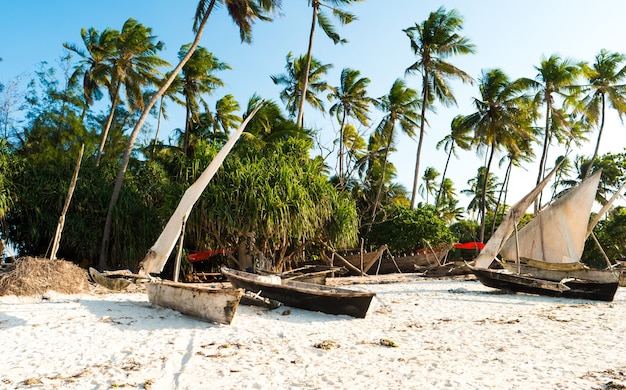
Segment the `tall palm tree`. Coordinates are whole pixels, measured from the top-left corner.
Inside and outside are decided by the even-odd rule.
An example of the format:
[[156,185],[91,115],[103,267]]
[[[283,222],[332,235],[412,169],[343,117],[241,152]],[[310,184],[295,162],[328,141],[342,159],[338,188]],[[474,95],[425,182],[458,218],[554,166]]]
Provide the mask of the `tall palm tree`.
[[126,103],[130,110],[140,110],[144,108],[143,88],[150,85],[158,85],[160,81],[158,67],[163,66],[169,66],[168,62],[158,57],[158,53],[164,46],[164,42],[156,41],[156,37],[151,35],[153,30],[141,24],[131,17],[125,22],[121,31],[115,37],[115,52],[107,61],[110,68],[111,80],[108,85],[111,107],[107,121],[101,136],[101,140],[96,160],[98,166],[114,117],[116,108],[121,99],[121,92],[123,86],[126,98]]
[[381,177],[373,207],[372,218],[373,220],[376,213],[382,190],[385,180],[385,171],[388,160],[389,153],[394,143],[395,129],[397,125],[403,132],[411,137],[415,136],[415,130],[418,126],[418,121],[420,120],[419,109],[422,103],[419,99],[419,95],[417,91],[407,87],[403,80],[397,79],[393,84],[388,94],[380,98],[375,105],[385,114],[375,131],[386,144],[383,160],[382,172]]
[[463,119],[463,115],[458,115],[451,121],[451,132],[440,141],[437,143],[436,148],[439,149],[443,146],[444,149],[447,153],[446,163],[442,175],[441,184],[435,200],[435,204],[439,204],[439,199],[443,190],[443,184],[446,180],[446,176],[450,160],[452,155],[458,158],[456,151],[457,147],[463,150],[469,150],[471,147],[473,138],[470,133],[470,129],[462,126],[461,125]]
[[329,112],[331,115],[335,115],[340,125],[339,136],[339,179],[340,187],[344,187],[344,149],[345,141],[344,134],[347,118],[353,118],[366,127],[369,123],[369,108],[374,99],[367,96],[367,87],[370,81],[368,78],[360,77],[360,71],[346,68],[341,73],[339,86],[330,88],[332,92],[328,96],[329,101],[335,101],[334,105],[330,107]]
[[[473,99],[476,112],[465,117],[460,125],[473,130],[475,144],[487,148],[487,159],[484,174],[488,176],[495,152],[505,146],[512,149],[517,147],[517,138],[512,135],[515,134],[521,138],[530,138],[530,125],[532,117],[527,109],[529,105],[528,99],[523,93],[526,87],[525,83],[521,80],[511,82],[506,74],[501,69],[494,69],[483,71],[479,81],[479,90],[482,97]],[[484,239],[487,190],[483,188],[483,199],[479,213],[481,221],[480,241]],[[488,181],[484,179],[482,185],[487,185]]]
[[459,35],[458,31],[462,29],[462,19],[456,10],[447,11],[442,6],[436,11],[431,13],[427,19],[420,24],[403,30],[409,38],[412,51],[419,59],[406,70],[406,74],[420,73],[422,80],[422,100],[420,130],[416,159],[411,207],[415,208],[417,204],[417,192],[421,151],[425,134],[426,110],[438,100],[445,106],[456,105],[456,100],[448,83],[448,79],[458,79],[464,82],[473,83],[473,78],[460,69],[445,61],[445,59],[453,55],[474,53],[476,47],[466,38]]
[[275,85],[279,85],[284,87],[280,94],[281,100],[285,103],[287,111],[291,117],[296,118],[297,108],[302,96],[302,92],[304,87],[303,80],[307,81],[307,87],[306,99],[309,104],[319,110],[324,112],[324,106],[323,102],[317,95],[329,89],[328,85],[323,79],[327,72],[332,68],[332,64],[323,64],[318,60],[314,58],[310,59],[308,78],[304,77],[305,72],[306,58],[302,56],[295,58],[291,52],[286,57],[285,73],[277,75],[270,76]]
[[[569,96],[569,93],[573,91],[577,79],[581,71],[581,66],[568,59],[562,59],[557,55],[553,55],[548,58],[542,58],[540,66],[534,68],[538,71],[535,80],[528,80],[528,85],[536,91],[535,102],[538,105],[545,105],[545,121],[543,146],[539,164],[539,170],[536,183],[538,184],[543,180],[547,158],[549,146],[552,140],[553,123],[556,122],[560,123],[562,128],[569,128],[566,114],[556,105],[555,98],[559,96],[566,100]],[[540,198],[535,204],[535,213],[540,209]]]
[[299,103],[298,115],[296,123],[303,127],[304,109],[305,102],[309,100],[306,95],[309,93],[308,88],[309,80],[304,76],[309,74],[312,62],[312,51],[316,25],[318,24],[324,32],[335,44],[348,42],[339,36],[326,13],[322,11],[323,7],[332,10],[332,15],[337,18],[342,25],[346,25],[357,19],[356,16],[339,8],[341,6],[349,5],[353,3],[365,1],[363,0],[307,0],[308,5],[312,7],[312,19],[307,52],[304,69],[301,75],[301,93]]
[[422,179],[422,183],[420,186],[420,193],[425,199],[427,205],[429,201],[429,194],[433,194],[435,191],[435,181],[441,174],[433,167],[427,167],[424,172]]
[[143,112],[129,137],[127,146],[124,153],[117,176],[107,212],[100,255],[99,267],[104,270],[108,257],[108,251],[113,214],[113,210],[117,203],[127,167],[129,163],[135,141],[152,108],[170,86],[182,68],[191,56],[199,44],[203,32],[207,22],[217,2],[221,3],[226,5],[229,15],[239,28],[242,41],[250,42],[252,23],[256,20],[271,21],[269,14],[281,7],[281,0],[199,0],[194,19],[193,29],[195,37],[189,51],[180,61],[166,80],[144,108]]
[[83,120],[88,107],[92,105],[94,101],[102,99],[103,94],[101,88],[108,87],[111,82],[111,73],[110,60],[113,56],[115,52],[115,39],[118,33],[117,31],[109,29],[104,30],[101,35],[94,27],[87,29],[81,28],[81,35],[86,51],[81,49],[76,45],[71,43],[64,43],[63,45],[66,49],[79,55],[81,59],[76,66],[70,78],[70,82],[75,83],[81,80],[86,105],[83,111]]
[[[219,87],[224,87],[224,82],[213,74],[216,71],[231,69],[229,65],[222,62],[204,47],[198,47],[194,52],[182,69],[182,94],[185,98],[186,115],[183,148],[185,154],[188,152],[191,129],[199,121],[200,106],[203,106],[205,112],[210,112],[208,104],[204,98],[204,95],[210,95]],[[182,59],[189,50],[191,44],[187,44],[182,46],[178,54]]]
[[603,49],[596,55],[595,60],[591,67],[585,67],[583,73],[589,84],[583,88],[590,91],[588,95],[583,98],[584,112],[592,123],[598,125],[598,135],[593,155],[584,176],[585,177],[589,176],[592,167],[597,157],[605,122],[606,108],[607,102],[611,108],[616,110],[621,120],[626,112],[626,84],[624,84],[626,77],[626,68],[623,64],[626,60],[626,56],[616,52],[611,52]]

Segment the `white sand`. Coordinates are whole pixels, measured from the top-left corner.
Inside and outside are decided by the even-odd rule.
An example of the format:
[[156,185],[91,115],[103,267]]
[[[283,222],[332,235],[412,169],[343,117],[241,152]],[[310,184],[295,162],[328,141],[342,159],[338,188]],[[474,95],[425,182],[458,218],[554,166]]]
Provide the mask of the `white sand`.
[[[377,292],[365,319],[330,315],[285,307],[270,311],[256,307],[240,306],[231,325],[215,325],[191,319],[171,310],[153,307],[142,293],[71,295],[48,294],[41,300],[0,297],[0,388],[90,389],[127,388],[176,389],[489,389],[599,389],[626,383],[626,343],[622,342],[626,329],[626,291],[619,289],[613,303],[562,299],[523,295],[500,294],[472,280],[435,280],[407,278],[405,282],[382,284],[357,284],[348,288]],[[386,346],[381,340],[395,343],[397,347]],[[316,348],[318,344],[328,345],[330,349]]]

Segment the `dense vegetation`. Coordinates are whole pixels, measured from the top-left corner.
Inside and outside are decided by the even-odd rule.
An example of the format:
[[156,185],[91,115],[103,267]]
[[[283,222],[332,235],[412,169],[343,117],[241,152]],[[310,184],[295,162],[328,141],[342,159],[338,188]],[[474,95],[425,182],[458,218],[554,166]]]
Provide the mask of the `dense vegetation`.
[[[626,114],[625,55],[601,50],[592,64],[570,62],[555,55],[541,60],[535,77],[512,80],[500,69],[485,69],[479,77],[474,113],[459,114],[451,123],[449,133],[440,141],[447,161],[442,175],[432,167],[419,168],[423,136],[434,105],[457,103],[448,84],[450,80],[473,81],[472,77],[449,62],[456,55],[470,55],[476,50],[469,38],[459,35],[463,20],[456,10],[437,9],[424,21],[404,30],[417,61],[407,65],[407,75],[420,75],[421,90],[411,88],[399,77],[384,96],[375,99],[366,93],[370,80],[355,69],[344,68],[337,86],[324,79],[329,66],[314,58],[311,45],[302,57],[287,53],[285,73],[270,76],[281,89],[281,104],[252,95],[244,110],[231,94],[216,98],[222,83],[218,74],[231,68],[198,43],[216,1],[225,4],[232,19],[240,28],[242,41],[249,41],[254,20],[271,21],[269,15],[280,7],[280,1],[200,0],[194,24],[195,41],[181,46],[178,65],[174,67],[158,57],[164,43],[155,40],[152,29],[131,18],[119,30],[82,29],[82,45],[64,43],[69,54],[56,68],[44,64],[25,91],[14,91],[10,85],[0,85],[0,235],[23,255],[44,256],[49,253],[81,146],[86,147],[78,181],[66,217],[58,256],[88,266],[134,269],[158,236],[187,188],[196,180],[233,131],[256,107],[262,106],[201,197],[185,225],[184,250],[226,249],[228,261],[237,262],[236,250],[253,234],[258,252],[278,269],[314,256],[329,247],[339,250],[363,245],[369,249],[386,243],[394,253],[410,253],[429,243],[436,245],[458,241],[486,241],[507,209],[506,198],[511,170],[535,160],[533,146],[540,148],[538,183],[544,176],[550,160],[562,161],[552,189],[555,196],[601,168],[603,173],[598,202],[603,203],[618,190],[626,175],[626,154],[597,155],[607,108]],[[322,98],[332,101],[328,113],[338,126],[337,172],[331,172],[330,156],[325,159],[314,150],[315,131],[305,126],[304,107],[323,110]],[[485,151],[485,164],[460,192],[472,197],[467,209],[460,208],[456,186],[445,174],[459,149]],[[417,161],[412,192],[395,183],[396,169],[389,159],[400,131],[418,139]],[[610,259],[622,258],[626,250],[625,211],[616,207],[596,226],[595,235]],[[346,8],[357,0],[329,1],[315,0],[308,3],[323,32],[336,43],[343,41],[324,10],[330,7],[341,25],[356,19]],[[167,105],[178,104],[185,108],[185,120],[163,140],[162,129],[144,125],[149,116],[159,119],[167,114]],[[575,151],[594,130],[598,133],[593,156],[549,158],[549,147],[559,145]],[[584,261],[602,267],[605,258],[592,240],[588,241]],[[496,155],[508,167],[502,181],[491,173]],[[372,126],[371,134],[359,134],[357,125]],[[370,124],[374,109],[381,113],[381,122]],[[95,109],[97,100],[109,101],[105,111]],[[426,202],[417,203],[418,193]]]

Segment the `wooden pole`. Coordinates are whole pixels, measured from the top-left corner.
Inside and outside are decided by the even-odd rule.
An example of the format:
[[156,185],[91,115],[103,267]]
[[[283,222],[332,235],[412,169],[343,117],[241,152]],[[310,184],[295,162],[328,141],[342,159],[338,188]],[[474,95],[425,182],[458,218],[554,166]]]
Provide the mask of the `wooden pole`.
[[51,260],[55,260],[58,249],[65,220],[65,216],[67,212],[75,187],[80,168],[81,163],[84,150],[84,143],[80,150],[79,155],[70,185],[63,209],[60,217],[58,223],[53,241],[50,258]]

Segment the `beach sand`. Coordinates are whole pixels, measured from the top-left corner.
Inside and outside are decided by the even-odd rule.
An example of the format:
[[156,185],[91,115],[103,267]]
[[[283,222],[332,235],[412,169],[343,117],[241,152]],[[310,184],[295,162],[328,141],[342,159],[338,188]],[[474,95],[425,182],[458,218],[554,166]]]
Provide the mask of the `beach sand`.
[[[310,312],[285,306],[272,310],[240,305],[231,325],[215,325],[193,319],[171,310],[152,306],[139,286],[123,293],[103,293],[102,289],[79,295],[62,295],[51,291],[41,297],[0,296],[0,389],[617,389],[626,384],[626,344],[621,343],[626,332],[626,291],[619,289],[613,303],[507,294],[485,287],[473,279],[425,279],[410,274],[400,278],[356,279],[357,284],[349,284],[346,288],[377,292],[365,319]],[[342,284],[355,283],[355,279],[331,279]]]

